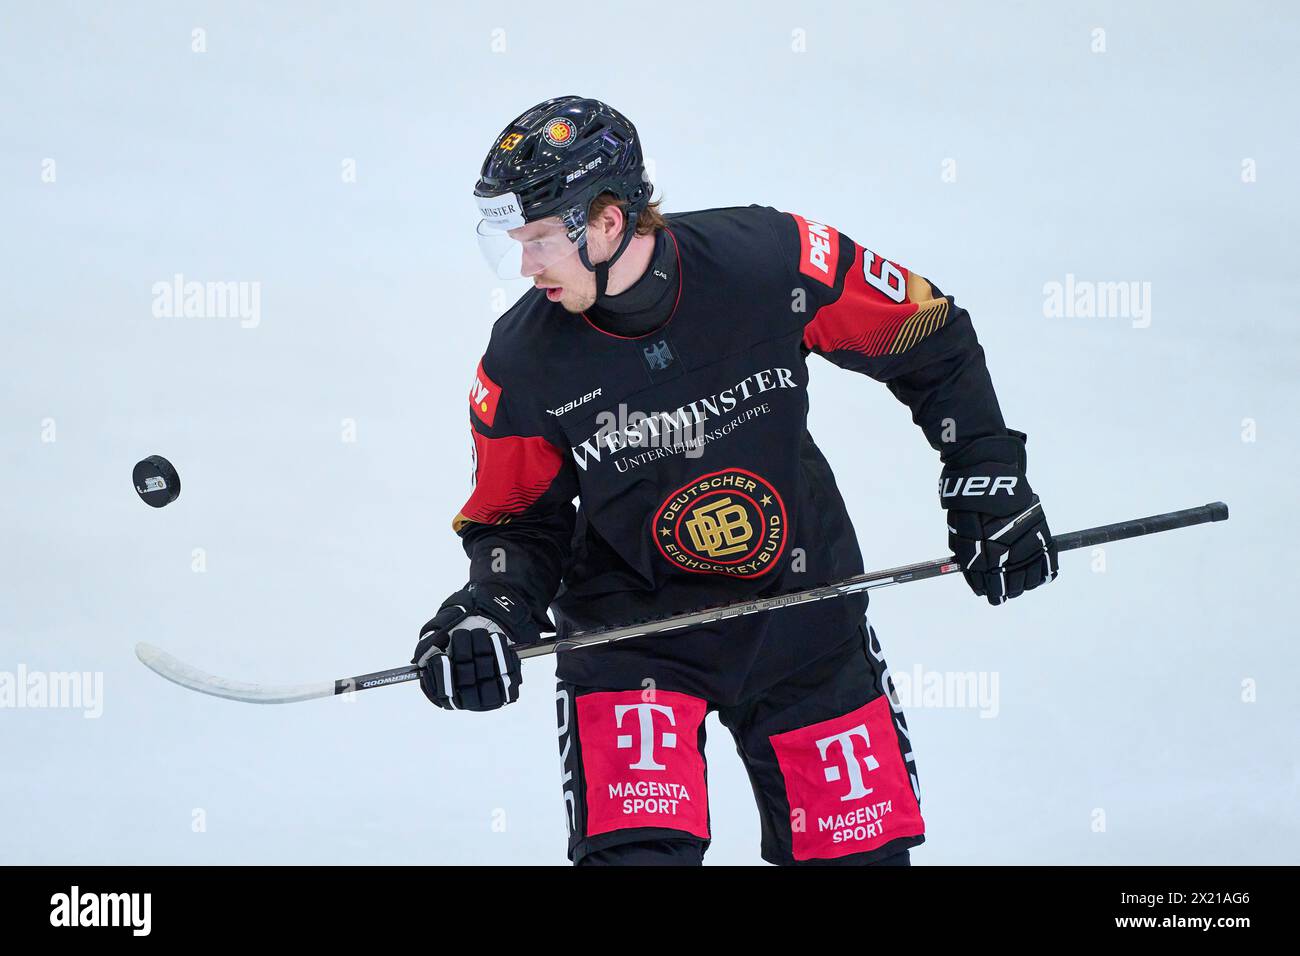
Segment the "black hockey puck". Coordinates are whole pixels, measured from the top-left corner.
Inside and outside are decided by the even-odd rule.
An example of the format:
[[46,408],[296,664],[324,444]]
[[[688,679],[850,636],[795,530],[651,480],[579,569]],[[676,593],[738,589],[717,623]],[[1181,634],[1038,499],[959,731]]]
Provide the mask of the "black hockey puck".
[[176,500],[180,492],[180,480],[177,471],[167,459],[157,455],[152,455],[137,463],[133,470],[133,483],[136,492],[145,503],[156,508],[161,508]]

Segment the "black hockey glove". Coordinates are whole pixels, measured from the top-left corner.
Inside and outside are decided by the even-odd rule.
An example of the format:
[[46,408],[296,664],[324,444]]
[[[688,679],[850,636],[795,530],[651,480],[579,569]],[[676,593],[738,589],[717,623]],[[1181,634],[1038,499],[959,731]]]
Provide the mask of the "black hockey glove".
[[476,711],[493,710],[517,700],[522,679],[521,662],[512,645],[537,641],[541,636],[526,605],[506,589],[492,584],[470,583],[447,599],[433,619],[424,625],[411,662],[421,667],[420,686],[426,697],[440,708]]
[[985,596],[991,605],[999,605],[1057,577],[1058,569],[1056,549],[1038,497],[1031,489],[1026,478],[1025,433],[1008,429],[1008,435],[979,438],[957,452],[943,467],[939,485],[941,506],[947,510],[949,544],[974,594]]

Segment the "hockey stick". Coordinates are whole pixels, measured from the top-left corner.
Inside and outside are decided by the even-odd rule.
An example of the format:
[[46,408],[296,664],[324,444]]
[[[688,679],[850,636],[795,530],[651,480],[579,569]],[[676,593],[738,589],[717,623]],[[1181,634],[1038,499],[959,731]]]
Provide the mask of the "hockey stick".
[[[873,589],[945,575],[962,569],[950,557],[859,575],[812,589],[689,612],[630,625],[577,631],[565,639],[518,646],[515,651],[523,659],[632,638],[653,635]],[[344,694],[418,679],[419,669],[411,665],[328,682],[278,687],[226,680],[205,673],[148,644],[139,643],[135,650],[140,661],[164,678],[203,694],[252,703],[286,703]],[[1229,518],[1228,506],[1221,501],[1202,506],[1054,536],[1057,553]],[[1035,515],[1033,508],[1016,521]]]

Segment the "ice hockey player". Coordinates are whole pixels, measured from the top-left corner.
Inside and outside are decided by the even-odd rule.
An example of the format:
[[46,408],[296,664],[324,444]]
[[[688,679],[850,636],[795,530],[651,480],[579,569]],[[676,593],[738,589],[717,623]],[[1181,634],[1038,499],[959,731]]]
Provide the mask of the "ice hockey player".
[[[422,629],[415,656],[425,694],[441,708],[487,711],[517,700],[523,677],[514,645],[541,640],[553,611],[557,635],[810,587],[863,572],[857,540],[831,469],[807,430],[809,352],[883,383],[905,405],[942,462],[938,491],[952,549],[973,592],[998,605],[1057,576],[1056,552],[1041,506],[1026,479],[1025,435],[1006,427],[969,315],[934,284],[820,221],[758,205],[664,215],[652,199],[637,131],[623,115],[598,100],[567,95],[541,103],[512,121],[495,140],[476,184],[479,244],[500,277],[529,277],[535,285],[496,322],[469,392],[476,483],[452,525],[470,558],[469,579]],[[730,619],[711,626],[559,653],[556,696],[569,857],[576,864],[700,864],[710,841],[704,718],[713,710],[733,737],[758,802],[762,859],[775,864],[909,864],[909,849],[924,841],[918,779],[908,729],[861,594]],[[888,454],[863,449],[862,466],[888,469]]]

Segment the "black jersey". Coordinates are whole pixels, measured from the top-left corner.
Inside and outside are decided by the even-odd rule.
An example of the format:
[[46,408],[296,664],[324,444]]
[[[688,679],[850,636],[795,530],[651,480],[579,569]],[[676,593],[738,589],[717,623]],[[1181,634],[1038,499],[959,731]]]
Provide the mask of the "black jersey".
[[[863,572],[859,547],[832,471],[807,429],[809,352],[887,384],[944,459],[973,439],[1007,432],[969,315],[924,278],[874,253],[827,225],[767,207],[751,206],[668,215],[666,232],[677,258],[675,301],[666,323],[636,337],[614,335],[531,290],[496,322],[469,395],[475,459],[475,488],[453,523],[471,560],[471,580],[492,579],[517,591],[542,623],[551,608],[560,638],[573,629],[622,624],[716,604],[798,590]],[[559,678],[583,686],[638,686],[652,680],[721,703],[742,699],[854,639],[867,603],[863,594],[732,619],[668,636],[641,638],[560,654]]]

